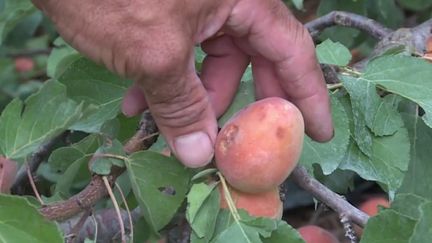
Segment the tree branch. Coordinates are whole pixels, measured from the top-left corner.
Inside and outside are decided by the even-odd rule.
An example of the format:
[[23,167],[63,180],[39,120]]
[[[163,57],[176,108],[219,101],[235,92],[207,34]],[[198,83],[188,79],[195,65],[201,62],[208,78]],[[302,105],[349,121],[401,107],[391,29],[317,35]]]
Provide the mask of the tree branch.
[[416,50],[422,51],[424,53],[426,50],[426,45],[428,38],[432,38],[432,18],[428,20],[417,26],[413,28],[412,27],[412,32],[413,42]]
[[335,211],[340,215],[343,215],[352,221],[360,226],[364,227],[366,224],[369,216],[352,205],[345,200],[339,195],[335,193],[322,184],[318,181],[310,176],[304,167],[298,165],[294,170],[290,176],[294,181],[298,185],[305,190],[309,192],[317,199]]
[[[91,180],[88,186],[76,195],[67,200],[47,205],[41,208],[40,211],[47,219],[54,220],[64,220],[92,207],[97,202],[108,194],[105,186],[102,177],[98,175],[94,175]],[[133,137],[128,141],[124,147],[125,152],[129,154],[137,151],[140,149],[147,149],[153,144],[156,138],[155,136],[148,136],[157,132],[157,127],[150,113],[148,111],[143,114],[139,129]],[[118,176],[119,176],[124,172],[125,168],[115,168],[107,178],[110,184],[113,185]]]
[[305,24],[305,26],[309,31],[312,37],[315,38],[325,29],[335,25],[353,28],[364,31],[373,37],[380,40],[387,35],[394,31],[382,25],[376,21],[363,16],[352,13],[340,11],[333,11],[328,14],[318,18]]

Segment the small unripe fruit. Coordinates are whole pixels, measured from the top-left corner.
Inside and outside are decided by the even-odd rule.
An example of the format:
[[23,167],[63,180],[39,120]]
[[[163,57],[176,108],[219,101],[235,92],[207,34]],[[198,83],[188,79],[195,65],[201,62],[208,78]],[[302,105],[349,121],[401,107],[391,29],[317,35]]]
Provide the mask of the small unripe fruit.
[[21,73],[25,72],[29,72],[29,71],[33,70],[34,66],[34,62],[31,58],[25,57],[19,57],[14,60],[15,64],[15,67],[16,71]]
[[368,199],[368,200],[360,205],[359,209],[364,212],[370,216],[374,216],[378,214],[379,210],[379,206],[385,207],[386,208],[390,207],[390,203],[389,202],[386,198],[382,197],[375,197]]
[[224,126],[217,137],[215,147],[215,158],[217,167],[225,177],[229,184],[238,190],[251,193],[265,192],[277,187],[284,181],[296,166],[302,150],[304,131],[304,125],[303,118],[300,112],[292,103],[280,98],[267,98],[251,104],[232,117]]
[[332,234],[326,230],[320,227],[313,225],[308,225],[302,227],[298,229],[298,231],[306,243],[339,243],[339,240]]
[[[276,219],[281,219],[283,212],[283,204],[280,198],[279,191],[277,188],[269,191],[257,194],[252,194],[244,192],[239,191],[231,187],[229,187],[230,194],[235,205],[239,209],[243,209],[247,211],[251,216],[260,217],[264,217]],[[219,188],[221,199],[221,203],[220,201],[221,208],[228,208],[228,204],[225,195],[224,190],[220,184]]]

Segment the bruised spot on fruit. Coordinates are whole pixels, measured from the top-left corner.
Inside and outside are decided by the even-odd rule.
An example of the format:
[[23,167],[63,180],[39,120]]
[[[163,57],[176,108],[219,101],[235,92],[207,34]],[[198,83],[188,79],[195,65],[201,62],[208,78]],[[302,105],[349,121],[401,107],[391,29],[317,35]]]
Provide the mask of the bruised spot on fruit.
[[225,136],[221,142],[221,152],[225,154],[226,152],[229,148],[234,142],[239,130],[238,126],[236,125],[229,125],[231,126],[227,127],[223,135]]
[[286,133],[284,128],[280,127],[279,126],[276,130],[276,137],[279,139],[283,139],[285,137],[285,133]]

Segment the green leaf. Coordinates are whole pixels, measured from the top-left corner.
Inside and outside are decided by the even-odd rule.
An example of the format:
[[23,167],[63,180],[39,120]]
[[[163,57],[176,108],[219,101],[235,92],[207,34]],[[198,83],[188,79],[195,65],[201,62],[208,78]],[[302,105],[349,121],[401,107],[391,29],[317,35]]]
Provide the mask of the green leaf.
[[403,118],[411,139],[411,162],[404,178],[403,183],[396,195],[394,200],[391,205],[391,209],[385,210],[381,212],[375,217],[369,220],[364,233],[362,242],[408,242],[412,243],[423,242],[428,242],[432,236],[432,232],[430,227],[432,215],[432,197],[430,184],[428,179],[432,171],[432,167],[430,160],[432,153],[428,146],[432,143],[432,130],[424,124],[423,120],[414,113],[408,108],[407,113],[403,113]]
[[404,215],[411,218],[416,219],[416,220],[420,218],[420,211],[419,206],[428,201],[424,198],[411,193],[398,193],[395,198],[391,205],[391,208]]
[[24,103],[18,99],[14,99],[5,109],[0,117],[0,147],[6,157],[15,159],[24,157],[46,141],[61,133],[67,129],[82,116],[82,106],[71,100],[66,97],[66,90],[63,85],[55,81],[48,81],[39,92],[29,97]]
[[[123,168],[124,166],[124,160],[121,159],[122,157],[126,158],[126,155],[123,149],[123,145],[117,140],[111,140],[113,141],[108,141],[101,147],[97,150],[95,154],[95,158],[92,162],[90,167],[91,171],[97,174],[102,175],[110,175],[113,166]],[[112,157],[116,155],[118,157]]]
[[317,57],[320,63],[341,66],[347,66],[352,57],[350,51],[343,45],[338,42],[334,42],[329,39],[328,39],[316,46],[316,49]]
[[398,1],[402,6],[411,10],[417,11],[421,11],[426,9],[432,6],[432,2],[429,0],[398,0]]
[[102,144],[102,140],[100,136],[94,134],[89,136],[88,136],[79,142],[68,147],[64,147],[54,150],[48,159],[48,163],[53,171],[59,174],[55,188],[54,194],[58,193],[65,197],[71,196],[71,190],[73,187],[74,183],[86,182],[89,180],[90,176],[87,165],[97,148]]
[[36,9],[30,0],[6,0],[3,8],[0,14],[0,46],[2,45],[3,41],[7,35],[16,25],[19,21],[32,14]]
[[432,202],[427,202],[429,203],[424,203],[420,208],[420,219],[415,226],[413,234],[410,239],[410,242],[427,242],[431,240],[432,238]]
[[324,143],[319,143],[314,141],[308,137],[305,138],[301,157],[299,163],[306,166],[311,170],[313,164],[319,164],[326,175],[332,173],[339,165],[342,160],[347,149],[350,135],[349,128],[349,122],[344,108],[338,100],[333,96],[331,100],[332,106],[332,113],[335,130],[335,136],[330,142]]
[[0,194],[0,242],[38,242],[42,243],[51,242],[63,242],[63,237],[61,232],[55,223],[44,218],[38,211],[36,207],[31,204],[25,199],[21,197],[4,195],[5,194]]
[[349,146],[348,150],[340,166],[341,169],[347,170],[351,170],[359,174],[363,178],[367,180],[371,180],[380,182],[386,185],[389,193],[394,195],[395,190],[399,188],[402,183],[404,173],[408,168],[410,152],[410,145],[407,130],[404,128],[400,128],[398,132],[391,136],[381,137],[374,137],[372,142],[373,152],[371,157],[369,158],[361,152],[357,146],[352,141]]
[[333,191],[340,194],[347,194],[349,189],[354,189],[354,179],[357,175],[355,173],[351,171],[343,170],[338,169],[328,175],[323,174],[321,169],[319,168],[314,168],[314,177],[318,180],[323,184]]
[[[187,218],[193,231],[193,237],[195,240],[191,242],[209,242],[214,232],[218,213],[220,209],[220,199],[219,192],[215,188],[216,184],[212,186],[209,186],[205,189],[203,188],[198,190],[205,190],[197,193],[195,191],[191,196],[192,190],[188,196],[188,209],[186,213]],[[207,194],[207,190],[210,190],[209,194]],[[199,195],[192,195],[197,194]]]
[[224,114],[218,121],[219,126],[221,127],[237,112],[248,105],[249,104],[255,101],[255,98],[254,85],[252,81],[242,81],[240,84],[239,88],[230,106],[226,111]]
[[259,234],[254,227],[249,227],[249,226],[242,222],[237,222],[239,223],[234,223],[220,234],[218,236],[212,243],[224,243],[228,242],[245,243],[261,243],[262,241],[260,238]]
[[411,160],[408,171],[405,176],[402,186],[398,192],[401,193],[410,193],[426,199],[432,202],[432,188],[430,182],[424,178],[429,178],[432,173],[432,163],[430,163],[432,156],[432,150],[429,148],[432,143],[432,131],[418,116],[405,114],[403,118],[411,136]]
[[[397,107],[401,99],[399,96],[393,95],[388,95],[381,99],[377,94],[375,84],[365,81],[361,78],[356,79],[348,76],[343,76],[342,79],[345,87],[350,95],[351,102],[354,115],[354,123],[357,130],[355,130],[355,139],[364,153],[370,156],[371,148],[368,140],[372,138],[364,125],[365,124],[377,136],[392,135],[404,124],[397,109]],[[369,134],[367,141],[364,134],[365,134]]]
[[47,76],[53,78],[59,77],[66,67],[67,67],[74,61],[80,57],[77,51],[71,47],[59,36],[53,43],[55,47],[52,50],[48,58],[47,69]]
[[155,232],[156,232],[168,224],[182,203],[186,196],[191,176],[190,171],[186,168],[177,160],[173,158],[166,157],[158,153],[150,151],[143,151],[132,154],[126,162],[128,173],[134,194],[138,201],[143,214],[146,220]]
[[212,241],[222,232],[226,229],[231,225],[233,224],[234,220],[231,213],[228,209],[220,209],[219,213],[217,216],[217,218],[214,232],[214,236],[212,237]]
[[80,58],[70,64],[63,73],[57,79],[67,87],[67,96],[79,102],[84,102],[86,108],[84,117],[76,124],[71,129],[92,133],[99,132],[105,122],[114,118],[119,114],[121,101],[124,94],[127,88],[131,83],[115,75],[106,69],[84,58]]
[[385,26],[396,29],[400,27],[403,22],[404,18],[404,13],[396,3],[396,1],[390,0],[374,0],[369,2],[369,6],[368,10],[369,14],[369,17],[377,21]]
[[201,71],[202,65],[203,62],[205,57],[206,57],[206,53],[202,50],[201,46],[196,46],[194,50],[195,52],[195,64],[196,70]]
[[381,99],[375,114],[374,118],[369,126],[376,136],[380,136],[391,135],[397,131],[399,127],[403,126],[403,122],[401,117],[397,109],[398,105],[401,100],[400,96],[390,94],[386,96],[382,99]]
[[218,171],[216,168],[207,168],[209,169],[205,169],[200,171],[193,176],[191,180],[194,181],[201,180],[199,179],[204,179],[208,176],[214,174]]
[[198,212],[217,184],[210,186],[204,183],[200,183],[198,184],[194,184],[191,188],[187,196],[188,205],[186,213],[186,217],[189,222],[192,224]]
[[291,1],[295,7],[296,9],[301,10],[303,9],[303,0],[291,0]]
[[284,221],[278,221],[277,229],[272,232],[270,237],[266,238],[262,238],[263,242],[264,243],[279,243],[283,242],[296,243],[304,243],[304,241],[301,237],[299,233]]
[[[11,47],[21,48],[24,46],[30,49],[33,48],[28,45],[36,39],[40,38],[40,36],[36,37],[34,36],[37,29],[42,21],[43,17],[42,12],[38,11],[32,11],[32,13],[20,19],[12,29],[8,33],[6,37],[3,41],[3,45],[6,47],[12,46]],[[32,58],[38,59],[42,57],[41,56],[36,56]],[[46,44],[45,46],[41,47],[33,47],[36,48],[47,48]]]
[[390,209],[386,209],[378,214],[377,216],[370,218],[368,222],[362,235],[361,243],[373,243],[377,242],[382,243],[403,243],[410,242],[409,239],[415,225],[415,221],[395,211]]
[[168,146],[166,142],[164,137],[162,136],[158,136],[156,142],[148,149],[151,151],[157,152],[160,153]]
[[432,64],[418,58],[406,56],[398,55],[396,56],[387,56],[375,59],[368,64],[363,75],[359,78],[365,81],[370,82],[383,87],[388,91],[399,95],[419,104],[425,111],[423,118],[426,124],[430,127],[432,127],[432,99],[430,99],[430,95],[432,92],[432,70]]
[[348,76],[342,76],[341,79],[344,85],[350,96],[352,111],[354,126],[354,132],[353,137],[357,144],[359,149],[366,155],[371,158],[372,154],[372,135],[367,127],[367,121],[373,120],[368,116],[371,116],[372,109],[378,106],[378,102],[379,98],[377,94],[374,86],[368,83],[359,81],[355,78]]

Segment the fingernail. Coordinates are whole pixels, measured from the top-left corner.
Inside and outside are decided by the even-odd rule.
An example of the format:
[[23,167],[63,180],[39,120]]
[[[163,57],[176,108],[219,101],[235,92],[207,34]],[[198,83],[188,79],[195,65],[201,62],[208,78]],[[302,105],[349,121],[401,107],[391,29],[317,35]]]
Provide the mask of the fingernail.
[[196,132],[189,134],[180,136],[175,138],[174,143],[176,157],[181,161],[188,167],[195,168],[204,166],[208,164],[211,160],[214,152],[212,143],[209,137],[206,133],[202,132]]

